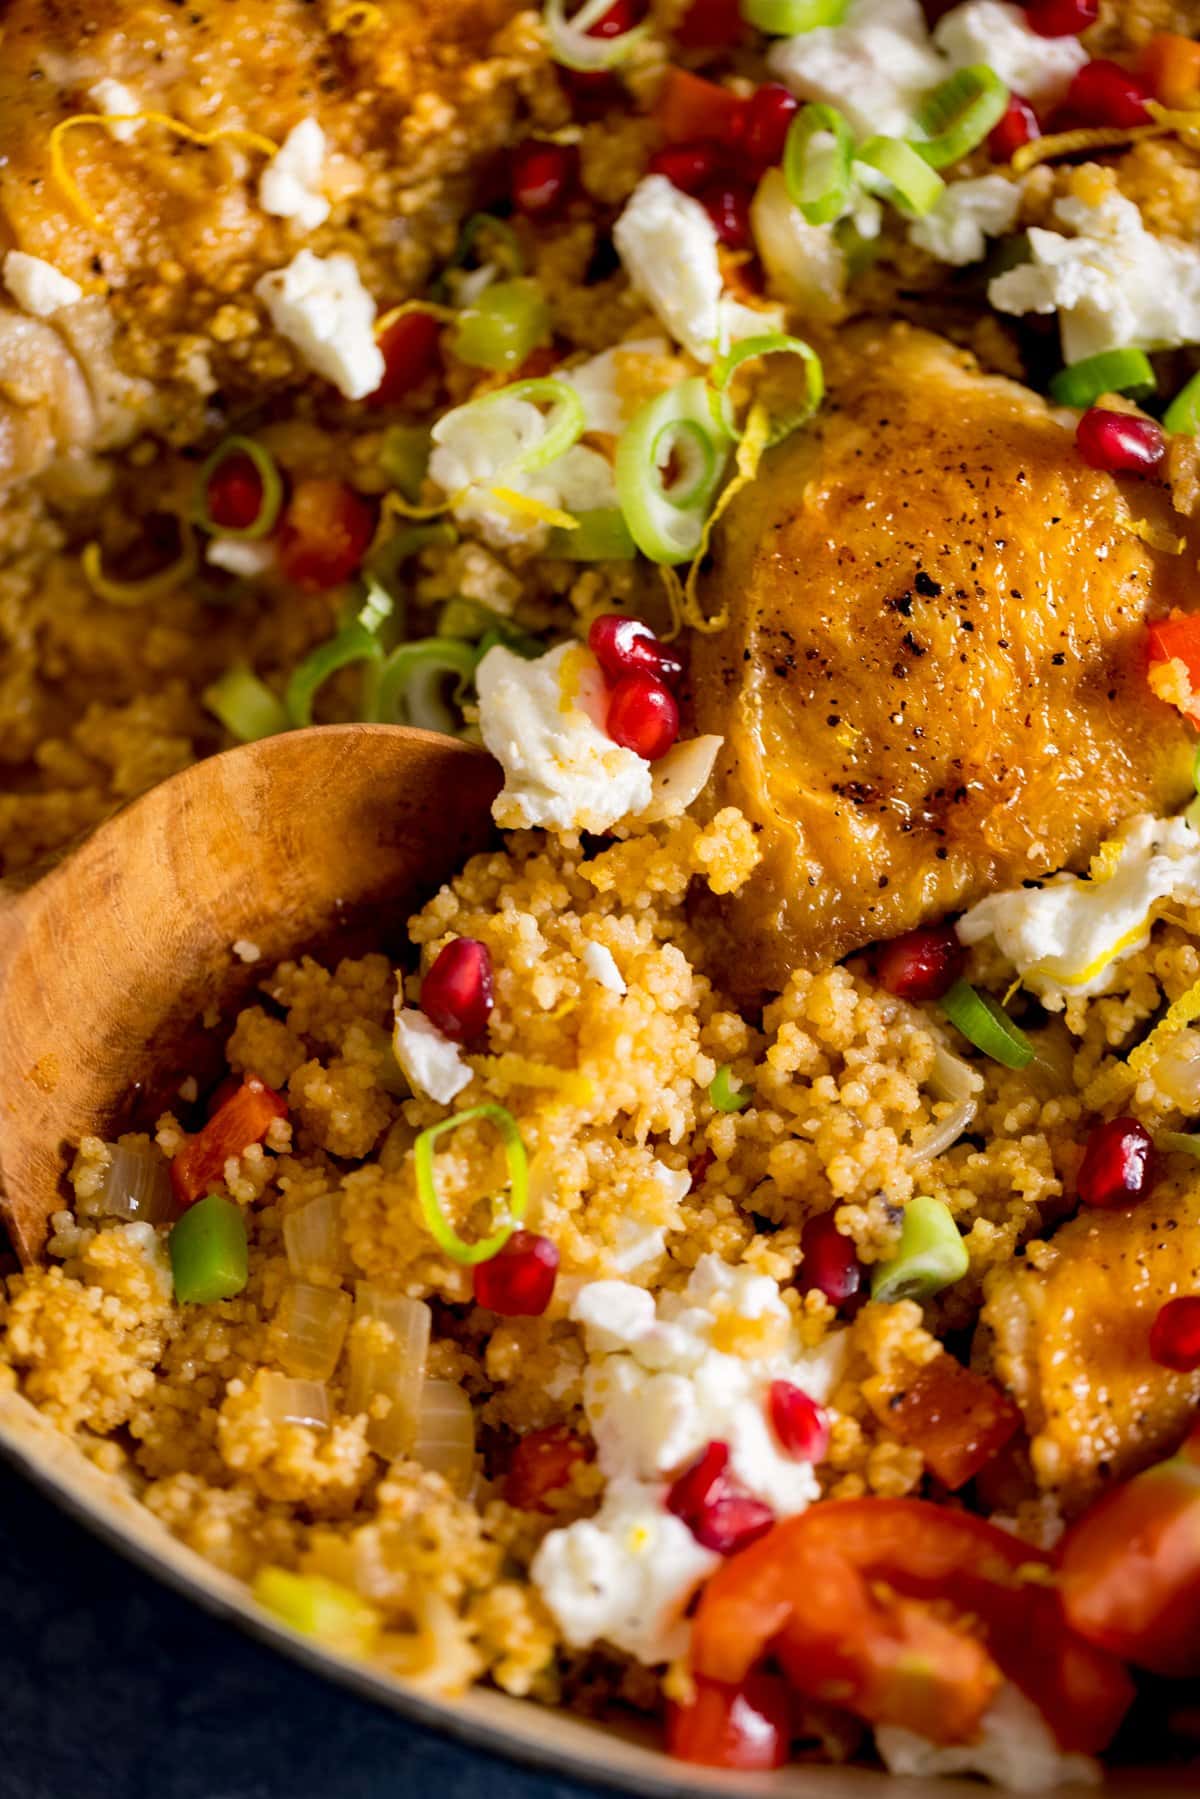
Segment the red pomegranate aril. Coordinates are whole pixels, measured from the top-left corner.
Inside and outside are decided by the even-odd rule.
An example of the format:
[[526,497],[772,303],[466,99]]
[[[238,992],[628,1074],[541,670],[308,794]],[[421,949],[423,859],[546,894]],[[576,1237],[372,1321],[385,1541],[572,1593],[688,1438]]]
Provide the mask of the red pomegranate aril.
[[752,240],[750,217],[751,192],[746,185],[718,182],[702,190],[697,196],[715,227],[720,242],[731,250],[742,250],[750,247]]
[[1125,129],[1151,122],[1146,103],[1150,96],[1145,84],[1135,75],[1117,63],[1104,59],[1095,59],[1080,69],[1071,82],[1063,103],[1065,111],[1083,126]]
[[550,1510],[545,1502],[549,1494],[567,1485],[576,1464],[591,1459],[592,1446],[564,1426],[556,1425],[529,1432],[517,1443],[504,1483],[504,1499],[511,1505],[522,1510]]
[[802,1261],[797,1281],[802,1292],[820,1291],[834,1308],[840,1308],[857,1299],[863,1291],[863,1274],[854,1242],[837,1230],[833,1211],[829,1210],[808,1220],[802,1229],[801,1238]]
[[383,330],[378,341],[385,365],[384,375],[378,387],[367,399],[370,406],[399,405],[440,366],[440,323],[428,312],[413,311],[402,314]]
[[719,173],[725,159],[722,147],[713,142],[705,140],[693,144],[669,145],[656,152],[649,161],[648,173],[664,175],[679,190],[693,196],[712,183]]
[[485,1033],[494,1002],[493,975],[490,953],[484,943],[468,938],[455,938],[441,949],[422,981],[419,1001],[421,1009],[444,1035],[459,1043],[468,1043],[478,1039]]
[[245,530],[255,524],[262,510],[263,498],[263,484],[259,472],[250,456],[243,451],[236,451],[222,460],[209,479],[206,496],[208,515],[212,524],[224,530]]
[[1200,1295],[1187,1295],[1170,1300],[1160,1308],[1151,1330],[1149,1342],[1151,1356],[1158,1364],[1178,1372],[1189,1373],[1200,1369]]
[[518,146],[512,154],[510,185],[513,203],[519,212],[534,220],[550,219],[560,213],[576,187],[579,162],[578,146],[556,144],[530,139]]
[[731,48],[740,42],[745,29],[741,11],[741,0],[692,0],[692,3],[675,29],[675,40],[682,47],[688,49],[712,49]]
[[538,1316],[545,1312],[553,1293],[559,1262],[558,1247],[548,1238],[528,1231],[517,1231],[495,1257],[473,1266],[473,1291],[477,1304],[506,1317]]
[[779,1379],[771,1383],[768,1393],[768,1412],[773,1430],[784,1452],[796,1460],[815,1463],[824,1459],[830,1443],[830,1428],[825,1409],[800,1388],[785,1380]]
[[915,1002],[934,1000],[943,996],[960,976],[965,962],[965,952],[952,925],[940,925],[917,928],[886,944],[876,954],[876,973],[879,983],[894,996]]
[[785,86],[778,83],[767,83],[758,87],[746,103],[739,149],[753,174],[756,178],[781,161],[789,128],[799,108],[798,102]]
[[608,734],[615,742],[652,762],[663,756],[675,744],[679,729],[679,710],[673,695],[663,681],[645,672],[636,671],[620,678],[611,689],[606,722]]
[[1157,1157],[1151,1135],[1136,1119],[1119,1116],[1096,1127],[1090,1136],[1077,1177],[1077,1193],[1083,1203],[1102,1209],[1129,1205],[1147,1196],[1153,1187],[1157,1174]]
[[627,674],[642,672],[654,676],[671,687],[683,677],[683,662],[674,650],[662,643],[642,620],[625,615],[605,614],[595,618],[589,631],[588,643],[608,680],[614,683]]
[[678,1475],[669,1489],[664,1502],[667,1510],[689,1522],[711,1503],[728,1466],[729,1450],[727,1443],[711,1440],[693,1462]]
[[989,135],[987,140],[990,157],[994,162],[1009,162],[1020,147],[1040,137],[1041,130],[1036,114],[1028,101],[1016,94],[1011,94],[1005,113]]
[[773,1527],[775,1518],[771,1508],[751,1495],[736,1491],[721,1493],[697,1518],[687,1520],[694,1536],[701,1545],[723,1556],[731,1555],[755,1541]]
[[1089,466],[1110,473],[1127,473],[1150,477],[1157,473],[1165,455],[1165,438],[1161,427],[1151,420],[1094,406],[1084,413],[1076,428],[1075,441],[1079,454]]
[[669,1755],[692,1764],[743,1771],[759,1771],[784,1766],[789,1758],[792,1729],[792,1695],[786,1682],[775,1676],[752,1671],[737,1687],[693,1675],[693,1697],[687,1706],[671,1701],[666,1712],[666,1744]]
[[1048,38],[1077,35],[1096,22],[1099,10],[1099,0],[1026,0],[1025,8],[1028,25],[1038,34]]

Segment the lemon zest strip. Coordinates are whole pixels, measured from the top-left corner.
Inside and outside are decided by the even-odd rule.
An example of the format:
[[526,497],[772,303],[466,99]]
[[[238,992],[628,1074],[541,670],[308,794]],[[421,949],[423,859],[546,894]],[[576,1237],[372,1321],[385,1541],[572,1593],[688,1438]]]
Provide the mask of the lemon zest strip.
[[734,476],[726,485],[705,523],[696,555],[689,569],[682,593],[682,618],[690,627],[702,633],[710,634],[724,629],[729,622],[728,607],[709,617],[701,610],[697,596],[697,587],[703,562],[708,552],[713,530],[734,498],[756,478],[761,457],[771,440],[772,424],[766,404],[756,400],[752,406],[736,454]]
[[454,310],[429,301],[418,299],[410,299],[388,310],[375,321],[374,331],[377,339],[394,323],[402,317],[418,312],[426,313],[442,324],[457,323],[458,315]]
[[586,1106],[595,1096],[595,1087],[592,1079],[576,1071],[528,1059],[514,1052],[503,1052],[498,1055],[472,1058],[474,1064],[485,1077],[500,1080],[509,1084],[558,1091],[567,1101]]
[[489,492],[512,512],[540,523],[566,530],[576,530],[580,522],[570,513],[542,502],[533,497],[504,486],[494,485],[489,488]]
[[83,125],[96,125],[105,128],[122,123],[150,123],[171,131],[188,143],[207,148],[220,141],[231,141],[273,157],[280,147],[274,140],[247,128],[228,126],[205,132],[190,127],[168,114],[156,110],[123,114],[84,113],[72,115],[54,126],[49,136],[49,157],[52,178],[85,222],[97,230],[108,230],[103,217],[90,206],[66,164],[63,140],[67,132]]

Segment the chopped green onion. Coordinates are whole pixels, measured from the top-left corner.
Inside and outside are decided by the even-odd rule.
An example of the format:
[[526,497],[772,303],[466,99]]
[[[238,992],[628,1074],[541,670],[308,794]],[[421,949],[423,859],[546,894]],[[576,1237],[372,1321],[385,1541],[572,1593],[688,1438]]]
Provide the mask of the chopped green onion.
[[1158,1148],[1164,1151],[1181,1153],[1200,1158],[1200,1134],[1193,1134],[1178,1132],[1160,1132],[1157,1136],[1156,1141]]
[[[652,561],[668,565],[685,561],[695,553],[702,539],[705,517],[724,471],[734,433],[728,407],[702,377],[691,377],[647,402],[624,431],[618,443],[615,468],[617,491],[625,519],[637,547]],[[680,494],[664,485],[664,474],[677,448],[691,451]]]
[[967,1248],[946,1203],[926,1196],[916,1196],[905,1206],[897,1255],[875,1266],[871,1283],[872,1299],[889,1305],[903,1299],[925,1301],[963,1277],[969,1268]]
[[373,552],[366,566],[374,577],[386,587],[398,581],[400,565],[424,549],[434,545],[451,547],[459,540],[456,528],[445,519],[430,523],[412,524],[399,529]]
[[240,1208],[230,1199],[211,1193],[190,1206],[173,1226],[167,1241],[176,1297],[179,1302],[206,1304],[233,1297],[245,1288],[248,1278],[248,1249],[245,1225]]
[[712,382],[717,391],[724,391],[737,370],[748,360],[778,354],[798,355],[805,363],[806,395],[803,405],[771,418],[766,447],[773,447],[810,418],[820,406],[825,392],[823,365],[820,358],[806,341],[780,333],[770,333],[742,340],[712,365]]
[[285,692],[284,704],[291,723],[299,728],[313,724],[313,704],[318,691],[337,671],[360,662],[379,663],[385,654],[377,634],[357,618],[305,658],[293,672]]
[[624,516],[618,507],[582,511],[576,515],[576,528],[568,531],[560,527],[552,528],[547,541],[546,556],[580,562],[627,561],[636,557],[637,549]]
[[731,1065],[725,1064],[719,1068],[708,1089],[708,1098],[714,1109],[721,1113],[736,1113],[744,1109],[750,1102],[753,1096],[750,1089],[733,1087],[731,1081]]
[[517,233],[508,221],[490,213],[476,213],[469,216],[463,224],[457,244],[447,267],[452,270],[466,267],[473,257],[479,261],[477,245],[481,236],[490,236],[496,240],[506,272],[514,276],[523,275],[525,267],[524,258]]
[[959,1031],[977,1048],[1003,1066],[1016,1070],[1024,1068],[1034,1057],[1034,1048],[1024,1033],[1014,1024],[996,1001],[988,994],[979,992],[963,979],[958,979],[941,1001],[942,1009]]
[[253,742],[289,729],[289,719],[283,704],[274,692],[248,668],[238,667],[229,670],[203,692],[201,701],[240,742]]
[[451,337],[451,348],[460,361],[472,366],[503,373],[520,365],[535,348],[550,341],[550,315],[542,293],[533,281],[520,278],[496,283],[485,289],[471,306],[460,313]]
[[194,532],[185,521],[179,519],[180,546],[179,553],[173,562],[140,579],[122,580],[109,575],[104,569],[100,543],[93,541],[85,546],[80,557],[81,569],[89,585],[97,596],[113,605],[136,606],[164,597],[197,573],[198,557]]
[[[440,1248],[455,1261],[469,1266],[490,1260],[500,1251],[524,1216],[528,1200],[528,1162],[517,1121],[505,1107],[488,1103],[463,1111],[419,1133],[414,1145],[414,1165],[423,1220]],[[506,1220],[489,1236],[474,1243],[465,1242],[453,1229],[442,1210],[437,1191],[434,1166],[434,1144],[440,1136],[477,1117],[491,1121],[502,1137],[509,1174],[509,1196]]]
[[915,114],[915,123],[922,137],[912,141],[912,146],[931,168],[939,169],[959,161],[983,141],[1005,113],[1009,98],[1008,88],[994,70],[985,64],[976,64],[958,69],[922,101]]
[[898,139],[875,135],[856,150],[855,161],[874,171],[886,183],[885,191],[896,207],[910,217],[921,217],[936,205],[946,187],[944,181],[915,149]]
[[[456,710],[480,660],[476,645],[438,636],[404,644],[393,650],[375,674],[371,694],[364,709],[370,721],[411,726],[448,735],[457,735],[463,722]],[[455,683],[452,700],[446,698],[447,683],[452,679]]]
[[[269,535],[277,521],[284,497],[284,482],[275,460],[263,446],[252,438],[234,435],[224,440],[206,461],[199,472],[195,513],[196,522],[204,530],[228,538],[245,541],[260,539]],[[224,462],[234,455],[245,455],[253,465],[261,485],[261,503],[258,515],[250,525],[240,528],[219,525],[211,516],[208,500],[209,487],[214,476]]]
[[586,428],[586,413],[579,393],[566,382],[552,378],[521,380],[470,404],[483,409],[499,400],[513,400],[550,407],[543,434],[526,448],[503,472],[524,474],[538,471],[556,460],[575,444]]
[[385,430],[379,456],[379,468],[392,485],[414,506],[419,502],[431,452],[431,439],[429,430],[422,426],[392,425]]
[[795,36],[821,27],[836,26],[842,22],[848,9],[849,0],[742,0],[742,16],[748,24],[765,33],[778,36]]
[[854,189],[852,170],[855,138],[841,113],[830,105],[808,104],[793,118],[785,143],[783,170],[790,198],[809,224],[816,225],[837,221],[848,208]]
[[1196,373],[1185,385],[1173,399],[1163,415],[1162,423],[1165,430],[1171,433],[1195,436],[1200,430],[1200,373]]
[[338,1653],[367,1656],[375,1647],[383,1625],[379,1613],[355,1591],[322,1576],[297,1574],[276,1565],[260,1568],[253,1582],[253,1594],[258,1603],[293,1629],[315,1639]]
[[499,642],[532,660],[545,652],[545,645],[481,602],[457,595],[446,603],[439,617],[436,629],[438,638],[464,640],[478,646],[477,659],[485,652],[482,645]]
[[1156,380],[1152,366],[1144,351],[1134,348],[1121,348],[1099,353],[1063,368],[1050,383],[1050,395],[1057,403],[1074,408],[1087,409],[1104,393],[1121,393],[1135,399],[1144,399],[1155,392]]
[[613,0],[585,0],[570,20],[566,17],[565,0],[545,0],[543,22],[554,60],[563,66],[577,71],[598,72],[611,70],[627,59],[632,50],[646,37],[650,29],[650,21],[646,20],[612,38],[591,37],[587,34],[612,10]]

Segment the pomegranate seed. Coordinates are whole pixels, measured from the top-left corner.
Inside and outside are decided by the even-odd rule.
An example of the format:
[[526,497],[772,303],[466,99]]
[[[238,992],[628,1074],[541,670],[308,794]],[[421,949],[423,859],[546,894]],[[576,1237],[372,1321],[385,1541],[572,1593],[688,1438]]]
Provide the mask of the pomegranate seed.
[[1008,162],[1023,145],[1041,136],[1041,130],[1036,114],[1028,101],[1016,94],[1011,94],[1005,113],[989,135],[987,142],[990,155],[994,162]]
[[379,385],[366,401],[371,406],[394,405],[403,402],[413,389],[421,385],[435,369],[440,368],[440,322],[429,313],[416,311],[399,315],[379,336],[379,347],[384,358],[385,372]]
[[715,1491],[727,1468],[729,1457],[729,1445],[720,1441],[711,1441],[694,1461],[678,1475],[670,1487],[665,1500],[666,1508],[674,1514],[686,1519],[703,1510],[714,1496]]
[[703,1187],[710,1169],[716,1158],[714,1152],[707,1147],[688,1163],[688,1170],[693,1192]]
[[748,248],[752,241],[750,218],[751,191],[744,184],[718,183],[703,190],[697,195],[714,225],[720,242],[730,249],[739,250]]
[[607,715],[607,731],[614,741],[652,762],[663,756],[677,740],[679,726],[679,709],[668,687],[655,676],[641,671],[635,671],[620,678],[612,688]]
[[676,1479],[666,1494],[665,1507],[685,1522],[699,1543],[721,1554],[731,1554],[763,1534],[775,1520],[770,1508],[745,1492],[728,1473],[729,1447],[724,1442],[712,1441]]
[[553,1293],[559,1261],[559,1253],[554,1243],[546,1237],[525,1231],[517,1231],[495,1257],[473,1266],[473,1292],[478,1304],[503,1316],[538,1316],[545,1312]]
[[253,525],[259,517],[263,501],[263,486],[261,477],[250,456],[242,451],[237,451],[222,459],[209,480],[206,494],[209,517],[214,525],[227,530],[243,530]]
[[548,1495],[568,1484],[575,1465],[591,1458],[592,1446],[561,1424],[526,1433],[517,1443],[505,1481],[504,1497],[509,1504],[521,1510],[550,1510],[545,1501]]
[[1099,10],[1099,0],[1025,0],[1026,19],[1031,29],[1040,35],[1048,38],[1077,35],[1096,22]]
[[769,169],[782,161],[784,146],[790,125],[798,110],[798,103],[787,88],[778,83],[767,83],[758,87],[746,103],[740,146],[750,170],[756,179]]
[[724,154],[720,146],[712,141],[705,140],[691,144],[666,146],[651,157],[648,167],[650,173],[663,175],[682,192],[694,195],[712,183],[722,167]]
[[1095,1127],[1089,1139],[1077,1178],[1077,1192],[1082,1203],[1102,1208],[1119,1207],[1147,1197],[1157,1177],[1157,1159],[1151,1134],[1132,1117],[1119,1117]]
[[1190,1373],[1200,1368],[1200,1296],[1183,1296],[1168,1301],[1159,1310],[1150,1333],[1150,1353],[1154,1360],[1161,1365],[1179,1372]]
[[768,1395],[768,1411],[773,1430],[784,1452],[798,1461],[820,1462],[827,1453],[830,1440],[830,1430],[825,1410],[800,1388],[785,1380],[777,1379],[771,1383]]
[[864,1294],[862,1269],[853,1241],[837,1230],[832,1210],[808,1219],[801,1232],[802,1265],[798,1274],[801,1292],[819,1290],[835,1308],[843,1307]]
[[1115,62],[1104,59],[1096,59],[1086,64],[1073,78],[1063,103],[1065,111],[1083,127],[1129,128],[1150,122],[1146,102],[1149,97],[1148,90],[1139,78]]
[[548,143],[530,139],[518,146],[512,156],[510,183],[512,199],[516,209],[531,219],[549,219],[559,213],[575,188],[578,173],[579,155],[577,146]]
[[625,675],[637,672],[647,673],[671,687],[683,677],[683,662],[669,646],[661,643],[649,626],[639,619],[619,614],[605,614],[594,620],[589,630],[588,645],[597,658],[608,681],[617,682]]
[[692,0],[690,7],[674,30],[677,44],[686,49],[716,49],[733,47],[739,43],[744,31],[740,0]]
[[952,925],[941,925],[917,928],[884,945],[876,957],[876,972],[879,983],[894,996],[915,1002],[936,999],[945,994],[961,974],[965,961],[965,952]]
[[1083,414],[1076,429],[1075,440],[1080,456],[1091,467],[1112,473],[1130,473],[1150,477],[1158,471],[1165,454],[1165,438],[1161,428],[1155,421],[1093,406]]
[[491,956],[485,944],[469,938],[456,938],[442,948],[422,982],[419,1002],[422,1010],[444,1035],[459,1043],[475,1041],[485,1033],[494,1002]]

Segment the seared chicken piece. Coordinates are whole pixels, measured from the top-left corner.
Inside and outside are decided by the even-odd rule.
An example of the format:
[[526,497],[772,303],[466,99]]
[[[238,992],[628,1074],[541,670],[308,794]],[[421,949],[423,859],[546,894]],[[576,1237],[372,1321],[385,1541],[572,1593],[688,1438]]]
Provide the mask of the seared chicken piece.
[[1200,1289],[1200,1183],[1167,1181],[1144,1203],[1123,1211],[1084,1210],[1046,1244],[1036,1246],[1037,1262],[1013,1263],[990,1275],[981,1319],[998,1376],[1021,1406],[1031,1438],[1033,1467],[1040,1486],[1057,1494],[1069,1512],[1078,1511],[1106,1480],[1133,1472],[1173,1450],[1193,1416],[1200,1397],[1200,1373],[1175,1374],[1150,1359],[1148,1335],[1160,1306],[1172,1297]]
[[1083,861],[1126,815],[1177,806],[1189,791],[1189,727],[1149,692],[1141,637],[1144,620],[1195,602],[1195,552],[1174,557],[1152,551],[1126,524],[1131,512],[1165,523],[1168,503],[1159,489],[1090,471],[1073,447],[1072,420],[1013,382],[981,374],[969,354],[904,325],[851,333],[830,359],[831,394],[817,420],[772,453],[718,530],[704,604],[710,615],[728,610],[727,628],[694,640],[692,659],[697,729],[725,735],[712,803],[741,806],[761,832],[763,863],[724,915],[726,974],[745,992],[782,987],[793,965],[821,963],[967,904],[987,891]]

